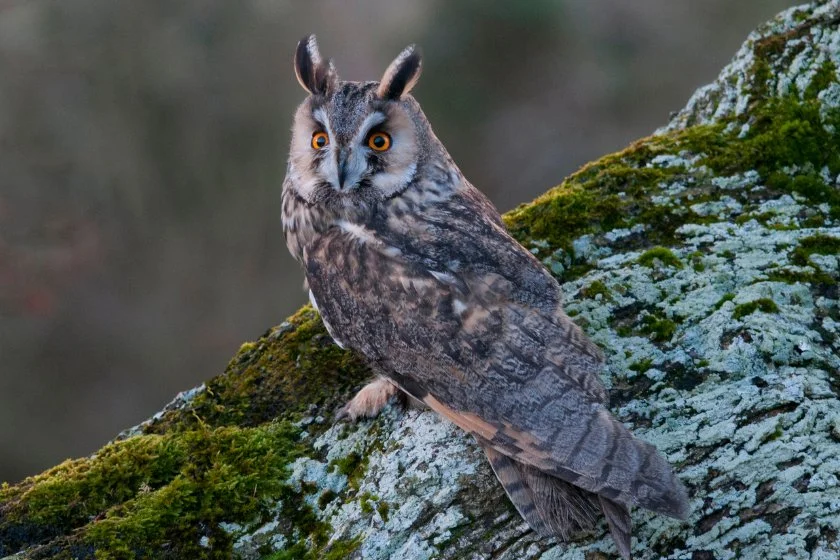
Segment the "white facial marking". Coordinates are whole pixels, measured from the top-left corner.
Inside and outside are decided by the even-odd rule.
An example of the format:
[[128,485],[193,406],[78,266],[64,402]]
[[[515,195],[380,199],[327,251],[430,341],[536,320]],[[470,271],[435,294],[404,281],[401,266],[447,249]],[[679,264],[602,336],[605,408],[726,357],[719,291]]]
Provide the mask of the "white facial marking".
[[414,178],[416,171],[416,163],[412,162],[407,166],[402,168],[398,168],[393,171],[382,172],[376,175],[372,182],[374,186],[390,194],[399,190],[404,187]]
[[359,144],[366,145],[365,141],[371,129],[385,121],[387,117],[384,113],[377,111],[368,116],[363,122],[361,126],[360,126],[354,139],[354,144]]
[[331,129],[329,120],[325,111],[321,107],[313,112],[314,118],[323,126],[324,126],[330,138],[330,141],[332,141],[334,137],[332,129]]
[[323,109],[317,109],[313,114],[315,120],[322,124],[329,137],[329,144],[325,147],[320,149],[327,152],[319,167],[324,179],[331,183],[334,188],[338,188],[338,171],[337,160],[338,148],[335,142],[335,137],[326,113]]

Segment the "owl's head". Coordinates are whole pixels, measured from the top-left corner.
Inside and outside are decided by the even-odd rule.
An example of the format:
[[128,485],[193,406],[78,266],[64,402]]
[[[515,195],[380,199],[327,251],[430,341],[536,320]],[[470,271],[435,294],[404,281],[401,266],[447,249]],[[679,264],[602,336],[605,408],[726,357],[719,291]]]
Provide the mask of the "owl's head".
[[295,72],[300,85],[310,94],[299,107],[295,115],[290,153],[287,185],[307,202],[337,206],[373,204],[398,196],[413,184],[425,163],[442,148],[433,134],[419,105],[409,93],[419,78],[421,71],[421,57],[418,49],[412,45],[403,50],[389,66],[379,82],[356,82],[340,81],[332,62],[321,59],[314,36],[308,36],[299,42],[294,59]]

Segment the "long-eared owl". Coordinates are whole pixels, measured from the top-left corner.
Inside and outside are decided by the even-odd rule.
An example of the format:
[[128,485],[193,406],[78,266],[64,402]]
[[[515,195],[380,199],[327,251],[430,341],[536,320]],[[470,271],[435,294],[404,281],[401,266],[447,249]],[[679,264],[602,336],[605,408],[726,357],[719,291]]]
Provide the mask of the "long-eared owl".
[[336,343],[359,354],[378,376],[341,411],[351,418],[374,415],[399,391],[419,400],[475,437],[517,510],[538,534],[566,539],[593,527],[604,514],[620,555],[629,559],[631,546],[630,507],[637,506],[682,519],[688,514],[687,493],[657,449],[632,435],[607,409],[608,394],[599,377],[603,355],[563,311],[558,283],[530,253],[508,234],[498,212],[487,198],[463,177],[410,92],[420,76],[421,58],[417,47],[409,46],[390,64],[379,82],[341,82],[331,62],[322,60],[313,35],[300,41],[293,61],[297,79],[309,94],[295,113],[287,174],[282,191],[283,228],[289,250],[303,266],[312,301]]

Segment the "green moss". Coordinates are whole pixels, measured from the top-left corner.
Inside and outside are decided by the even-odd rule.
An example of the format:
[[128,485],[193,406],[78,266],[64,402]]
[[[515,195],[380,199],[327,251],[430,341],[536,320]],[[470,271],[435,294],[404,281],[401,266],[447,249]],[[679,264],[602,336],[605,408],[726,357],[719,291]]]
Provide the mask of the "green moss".
[[791,262],[801,266],[813,265],[810,259],[811,254],[840,255],[840,238],[823,235],[817,235],[804,238],[800,241],[799,246],[791,253]]
[[347,455],[338,459],[336,459],[330,462],[329,467],[333,468],[337,472],[346,476],[350,477],[363,462],[362,457],[356,452],[352,452]]
[[802,226],[805,228],[817,228],[824,227],[826,224],[825,218],[819,214],[815,214],[805,218],[802,222]]
[[192,429],[202,424],[212,427],[226,425],[255,426],[279,417],[300,418],[313,406],[329,416],[350,398],[353,392],[371,374],[366,366],[350,352],[340,349],[327,334],[317,313],[308,306],[304,306],[283,325],[269,331],[256,342],[243,345],[222,374],[207,382],[205,391],[199,393],[186,409],[167,412],[160,419],[143,429],[147,433],[165,433],[174,430]]
[[677,326],[675,322],[667,318],[653,315],[647,315],[642,320],[641,332],[650,335],[652,340],[662,342],[671,340],[676,330]]
[[779,311],[778,307],[773,300],[766,298],[762,298],[743,304],[737,305],[733,311],[733,319],[740,319],[757,311],[760,311],[764,313],[776,313]]
[[241,344],[237,354],[243,354],[251,352],[257,348],[257,344],[253,342],[246,342]]
[[351,488],[358,488],[359,484],[359,480],[363,477],[367,469],[370,449],[362,454],[355,451],[351,452],[347,456],[331,461],[329,467],[334,469],[337,472],[347,476],[349,484]]
[[[646,235],[651,240],[672,239],[674,229],[684,222],[673,217],[671,209],[657,207],[651,203],[648,196],[654,188],[686,171],[678,167],[661,168],[647,165],[656,155],[664,152],[658,136],[636,142],[624,151],[603,158],[584,167],[531,203],[523,205],[507,213],[504,218],[511,233],[522,243],[535,239],[547,241],[550,249],[570,252],[573,240],[587,233],[599,233],[640,223],[654,225]],[[650,220],[652,213],[659,214],[659,220]]]
[[804,93],[805,99],[815,99],[821,91],[825,90],[832,83],[837,82],[837,69],[832,60],[828,59],[818,69]]
[[743,214],[739,216],[735,220],[737,224],[741,225],[751,220],[755,220],[761,224],[766,225],[769,221],[777,216],[777,214],[773,212],[762,212],[757,214],[747,213]]
[[[301,540],[291,544],[284,550],[263,557],[273,560],[321,560],[330,559],[337,560],[347,558],[361,545],[361,535],[350,540],[331,540],[331,527],[327,524],[320,521],[309,506],[308,507],[301,497],[288,496],[284,502],[284,506],[289,503],[289,508],[284,507],[280,520],[286,522],[290,520]],[[291,534],[293,530],[286,533]]]
[[[286,534],[301,538],[291,549],[295,558],[298,550],[318,550],[328,542],[329,526],[319,522],[309,506],[305,507],[302,493],[281,484],[287,477],[286,465],[302,453],[306,446],[298,441],[301,430],[293,424],[315,406],[330,413],[341,405],[370,373],[358,360],[332,343],[316,313],[307,306],[280,327],[271,330],[256,342],[243,344],[223,374],[207,382],[206,389],[180,410],[171,410],[143,430],[145,434],[106,446],[95,457],[68,462],[21,484],[0,489],[4,515],[0,517],[0,542],[10,550],[40,545],[46,556],[57,556],[57,551],[76,550],[79,557],[95,555],[102,558],[149,557],[177,542],[176,557],[191,558],[227,557],[232,543],[219,525],[221,521],[246,523],[261,518],[268,503],[282,503]],[[364,471],[358,456],[347,460],[340,467],[351,472]],[[311,423],[307,429],[314,433],[325,428]],[[203,536],[210,548],[198,545]]]
[[705,257],[705,253],[698,250],[690,253],[687,257],[693,268],[696,272],[703,272],[705,269],[705,265],[702,259]]
[[[731,120],[712,125],[697,126],[677,132],[670,138],[678,149],[682,148],[703,156],[701,163],[723,176],[757,170],[771,190],[800,193],[813,203],[829,203],[833,218],[840,217],[840,191],[824,182],[817,171],[826,167],[834,177],[840,172],[840,113],[837,109],[821,113],[820,103],[812,99],[801,100],[793,95],[785,97],[769,99],[755,106],[749,113],[748,131],[742,138],[738,127],[726,128],[732,124]],[[786,172],[783,168],[798,169],[794,174]]]
[[325,560],[344,560],[351,557],[351,555],[360,547],[363,538],[360,536],[350,540],[337,541],[332,544],[327,551],[323,552],[319,557]]
[[775,281],[780,281],[788,283],[794,283],[798,282],[818,285],[831,286],[836,285],[837,281],[832,275],[825,272],[811,260],[811,255],[818,254],[836,255],[840,253],[840,238],[823,235],[816,235],[802,239],[799,245],[790,252],[790,259],[792,263],[801,267],[808,267],[814,271],[794,271],[786,269],[772,271],[768,275],[768,279]]
[[680,269],[683,268],[683,264],[672,251],[664,247],[655,247],[643,253],[637,260],[638,263],[644,266],[653,267],[657,261],[658,261],[665,265]]
[[[623,220],[622,201],[615,196],[600,196],[597,190],[588,190],[581,186],[573,183],[564,183],[531,204],[517,208],[505,216],[508,227],[520,238],[536,237],[549,239],[553,247],[571,250],[571,240],[587,232],[626,225]],[[565,224],[562,228],[556,224]]]
[[603,301],[613,301],[610,291],[602,281],[596,280],[580,290],[579,295],[583,298],[594,299],[599,293],[602,297]]
[[282,524],[283,533],[288,536],[298,538],[298,544],[304,545],[308,551],[312,552],[323,549],[328,543],[332,532],[330,525],[319,520],[316,514],[306,501],[303,494],[288,486],[282,486],[282,492],[277,498],[283,506],[278,519]]
[[[832,217],[840,219],[840,191],[824,182],[818,171],[826,166],[833,177],[840,173],[840,110],[822,111],[817,99],[800,99],[794,95],[781,98],[765,98],[761,95],[746,116],[728,119],[712,125],[697,125],[662,136],[642,140],[624,151],[589,164],[537,199],[508,213],[504,218],[512,233],[522,242],[535,239],[547,241],[550,249],[571,250],[572,241],[584,234],[601,232],[642,223],[649,227],[646,240],[664,245],[674,241],[674,231],[689,219],[690,213],[666,206],[652,204],[649,199],[662,185],[680,178],[687,171],[679,167],[660,168],[649,164],[657,154],[686,152],[702,156],[698,164],[708,167],[715,175],[724,176],[755,170],[770,189],[781,192],[798,193],[814,203],[828,203]],[[831,67],[826,65],[813,80],[813,88],[821,89],[836,78]],[[784,41],[765,41],[759,47],[760,61],[776,55]],[[759,64],[754,83],[766,83],[772,71],[768,64]],[[748,133],[741,135],[739,124],[748,124]],[[762,78],[761,68],[769,73]]]
[[374,510],[374,503],[379,499],[373,495],[368,492],[365,492],[359,496],[359,503],[361,511],[366,514],[371,514]]
[[[288,475],[286,466],[304,451],[298,442],[299,429],[290,423],[278,422],[255,428],[222,427],[210,430],[193,430],[164,435],[141,435],[108,445],[93,457],[67,462],[18,486],[5,489],[0,497],[5,513],[0,522],[0,541],[11,547],[47,543],[55,536],[72,533],[73,546],[96,550],[96,558],[144,557],[167,546],[179,557],[207,557],[209,551],[198,544],[201,537],[208,537],[214,553],[223,554],[230,550],[229,536],[219,527],[219,523],[248,521],[266,513],[266,503],[280,498],[286,490],[281,483]],[[34,538],[32,534],[26,535],[26,527],[35,525],[41,533]]]
[[829,275],[821,271],[796,271],[788,269],[779,269],[769,272],[766,276],[768,281],[782,282],[789,284],[794,284],[799,283],[813,285],[823,285],[832,286],[836,284],[836,280]]
[[801,229],[798,225],[792,223],[788,224],[774,223],[776,224],[771,224],[767,226],[769,229],[777,231],[793,231]]
[[805,48],[803,42],[793,42],[794,39],[808,35],[817,18],[810,20],[806,18],[796,21],[802,21],[800,25],[783,33],[764,36],[756,41],[753,46],[754,63],[748,74],[750,78],[750,83],[745,92],[755,98],[754,102],[764,100],[774,92],[770,87],[770,81],[774,76],[773,65],[783,64],[782,55],[789,57],[793,56]]
[[383,501],[379,501],[377,505],[377,511],[379,515],[383,521],[387,522],[389,515],[389,506],[387,502]]
[[309,552],[305,543],[296,543],[290,547],[267,556],[262,560],[301,560],[306,558]]
[[0,518],[0,542],[13,551],[28,545],[47,542],[53,538],[85,525],[91,519],[101,516],[112,507],[137,495],[142,487],[158,488],[167,484],[176,476],[186,459],[186,449],[172,437],[145,436],[109,445],[100,450],[95,459],[83,459],[68,461],[35,477],[27,479],[21,484],[0,490],[0,498],[4,513]]
[[371,454],[377,451],[382,451],[383,447],[383,443],[381,439],[377,437],[378,432],[378,428],[375,423],[369,435],[374,436],[368,440],[368,444],[362,448],[352,451],[345,456],[333,460],[329,463],[328,468],[347,477],[350,488],[354,489],[358,489],[361,480],[366,474]]
[[769,434],[764,438],[764,442],[770,441],[774,441],[782,437],[784,433],[783,424],[781,418],[776,424],[774,431]]
[[261,557],[265,560],[344,560],[351,557],[354,552],[358,549],[362,541],[362,537],[357,537],[349,540],[337,540],[330,543],[329,546],[315,550],[309,548],[305,542],[299,542],[284,550]]
[[338,498],[338,494],[334,491],[330,489],[326,489],[319,497],[318,502],[318,507],[322,510],[326,508],[331,502]]
[[750,84],[749,89],[751,94],[755,97],[765,97],[769,91],[769,85],[770,81],[773,77],[773,72],[771,67],[765,58],[756,58],[753,66],[751,70],[749,80]]
[[715,305],[714,308],[715,310],[719,310],[726,302],[734,300],[735,296],[735,294],[731,293],[725,293],[721,298]]
[[643,373],[647,371],[652,367],[653,363],[652,359],[645,359],[638,362],[632,364],[627,368],[633,371],[640,373]]

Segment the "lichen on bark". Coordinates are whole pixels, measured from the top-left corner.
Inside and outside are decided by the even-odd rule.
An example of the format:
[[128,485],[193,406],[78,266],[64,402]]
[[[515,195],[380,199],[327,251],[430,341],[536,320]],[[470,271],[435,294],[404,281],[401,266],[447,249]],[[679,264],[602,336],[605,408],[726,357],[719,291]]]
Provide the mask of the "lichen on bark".
[[[840,553],[840,259],[840,2],[823,1],[788,10],[754,32],[714,83],[699,90],[667,126],[621,152],[589,164],[544,195],[504,216],[509,228],[562,282],[567,311],[607,353],[604,375],[616,415],[666,454],[690,490],[692,514],[688,524],[636,511],[633,550],[636,558],[836,558]],[[491,558],[596,559],[616,554],[605,527],[569,545],[535,537],[514,511],[474,442],[429,411],[387,409],[381,417],[354,425],[335,423],[331,414],[369,375],[360,361],[332,344],[314,311],[307,307],[256,342],[243,345],[223,374],[184,394],[149,421],[126,432],[92,456],[68,462],[21,483],[0,488],[0,554],[20,558]]]

